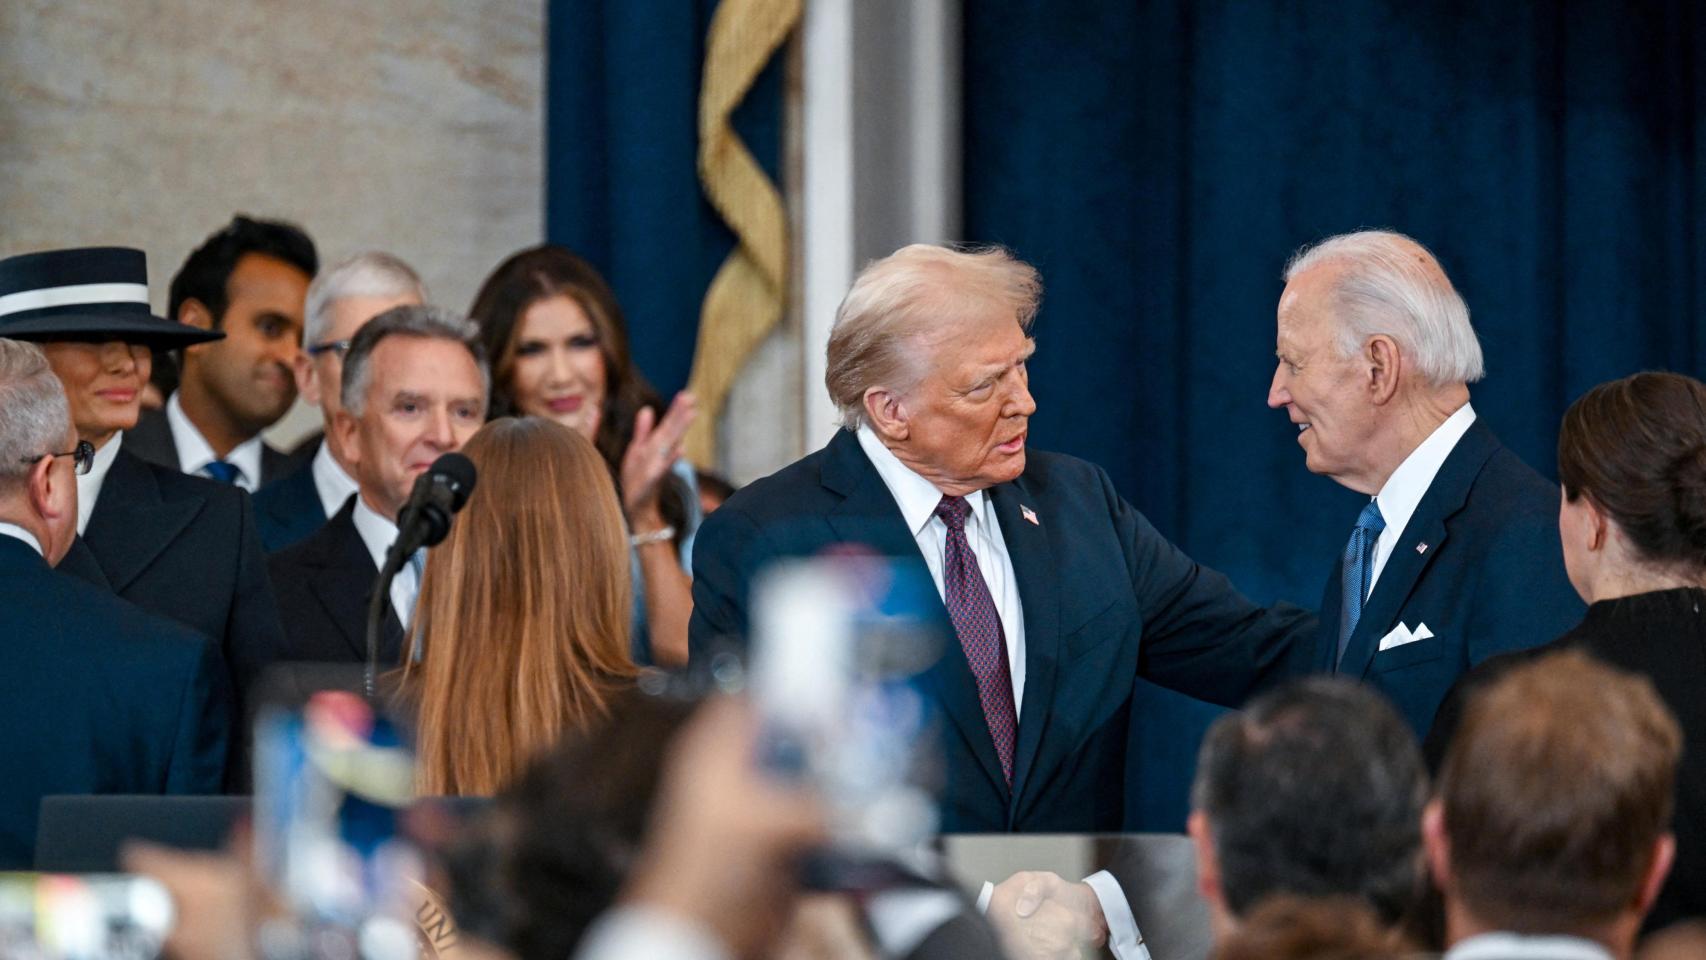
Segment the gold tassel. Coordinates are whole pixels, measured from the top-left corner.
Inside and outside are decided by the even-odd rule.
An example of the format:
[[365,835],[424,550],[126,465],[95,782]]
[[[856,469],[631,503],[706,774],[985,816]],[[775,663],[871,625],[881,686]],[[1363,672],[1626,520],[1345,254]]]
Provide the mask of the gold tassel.
[[733,383],[749,356],[781,319],[786,300],[788,245],[786,216],[780,193],[733,130],[730,118],[758,75],[797,24],[802,14],[802,0],[721,0],[710,25],[700,99],[698,168],[706,195],[737,237],[737,245],[711,282],[703,302],[689,388],[699,400],[699,416],[686,435],[685,454],[702,468],[715,468],[717,424]]

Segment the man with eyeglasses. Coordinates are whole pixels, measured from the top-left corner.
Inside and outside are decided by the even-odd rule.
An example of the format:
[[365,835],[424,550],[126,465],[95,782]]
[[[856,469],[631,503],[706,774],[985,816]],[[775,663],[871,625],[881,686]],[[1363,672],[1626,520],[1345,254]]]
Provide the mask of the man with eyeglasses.
[[0,493],[0,629],[6,637],[6,668],[0,671],[0,728],[7,732],[0,767],[0,870],[30,868],[40,799],[49,794],[131,793],[210,793],[219,791],[226,761],[229,707],[223,669],[209,641],[172,621],[151,616],[102,589],[55,569],[75,541],[79,499],[78,476],[87,474],[95,459],[95,446],[75,434],[66,397],[40,347],[0,337]]
[[153,316],[149,306],[144,253],[133,248],[100,247],[32,253],[0,260],[0,336],[38,343],[64,389],[76,435],[96,449],[89,474],[78,478],[77,538],[59,568],[108,589],[145,610],[191,627],[217,643],[239,695],[261,665],[274,660],[283,636],[248,497],[238,488],[141,460],[130,448],[128,433],[138,422],[141,389],[148,380],[154,352],[210,341],[225,335]]
[[298,395],[292,369],[299,351],[306,291],[319,266],[311,238],[293,224],[238,215],[191,253],[171,282],[167,316],[186,326],[225,333],[223,338],[185,347],[180,356],[180,381],[161,410],[144,413],[126,438],[133,451],[147,460],[254,492],[288,472],[288,457],[265,443],[261,434],[284,416]]
[[341,408],[339,393],[344,357],[356,332],[371,318],[395,306],[424,304],[427,293],[416,271],[397,257],[381,252],[363,252],[320,273],[308,287],[302,349],[295,362],[295,380],[301,400],[322,410],[324,433],[311,438],[291,454],[292,460],[305,462],[262,490],[253,500],[264,549],[271,554],[306,538],[333,516],[358,489],[348,460],[331,439],[333,419]]

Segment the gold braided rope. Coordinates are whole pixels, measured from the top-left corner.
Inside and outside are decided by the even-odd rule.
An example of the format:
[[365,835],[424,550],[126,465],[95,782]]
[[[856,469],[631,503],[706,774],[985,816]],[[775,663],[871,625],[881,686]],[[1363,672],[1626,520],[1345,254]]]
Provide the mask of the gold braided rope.
[[729,117],[801,17],[802,0],[721,0],[710,24],[700,97],[698,169],[706,195],[736,236],[737,245],[711,282],[703,303],[689,388],[699,399],[700,414],[686,435],[685,455],[704,468],[715,467],[717,423],[732,385],[750,354],[779,322],[785,305],[788,247],[786,216],[780,194],[734,131]]

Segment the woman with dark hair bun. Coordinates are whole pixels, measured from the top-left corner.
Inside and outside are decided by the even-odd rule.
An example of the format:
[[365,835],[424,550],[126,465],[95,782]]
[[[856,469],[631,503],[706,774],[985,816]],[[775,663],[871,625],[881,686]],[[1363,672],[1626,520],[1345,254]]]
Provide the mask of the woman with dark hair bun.
[[692,394],[679,393],[667,408],[633,363],[622,313],[611,288],[588,262],[560,246],[544,245],[517,252],[498,266],[482,285],[470,310],[493,366],[490,417],[534,415],[561,423],[593,442],[615,478],[630,531],[635,601],[634,650],[637,660],[673,666],[687,661],[687,627],[692,607],[690,573],[691,547],[701,516],[693,466],[681,457],[681,442],[698,412]]
[[1677,776],[1676,863],[1645,925],[1651,931],[1685,917],[1706,915],[1706,384],[1678,373],[1647,372],[1599,385],[1574,402],[1563,418],[1558,443],[1558,468],[1562,491],[1559,522],[1565,563],[1572,584],[1590,606],[1581,624],[1554,642],[1519,654],[1490,659],[1462,680],[1442,707],[1426,745],[1430,765],[1436,766],[1470,693],[1516,664],[1564,648],[1582,649],[1613,665],[1649,678],[1683,727],[1687,745]]

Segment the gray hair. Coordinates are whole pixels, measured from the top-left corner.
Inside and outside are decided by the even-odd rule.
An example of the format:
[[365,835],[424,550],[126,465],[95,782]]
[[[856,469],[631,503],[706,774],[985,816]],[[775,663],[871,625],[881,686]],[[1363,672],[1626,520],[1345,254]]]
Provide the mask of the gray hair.
[[344,359],[340,398],[343,407],[356,417],[363,415],[371,375],[370,358],[379,343],[387,337],[396,336],[455,342],[468,350],[478,366],[482,381],[482,402],[489,393],[490,383],[489,367],[477,327],[463,315],[448,309],[427,305],[402,305],[384,311],[366,323],[356,334]]
[[427,301],[427,291],[417,272],[400,258],[384,252],[370,251],[357,254],[322,272],[311,282],[306,295],[304,333],[304,345],[318,344],[324,336],[332,306],[338,301],[355,297],[393,298],[412,295],[423,303]]
[[1482,350],[1470,321],[1468,308],[1430,251],[1412,238],[1392,231],[1367,230],[1334,236],[1299,251],[1289,262],[1284,275],[1287,283],[1304,270],[1329,262],[1341,267],[1332,292],[1338,324],[1338,349],[1345,358],[1357,354],[1372,335],[1390,336],[1432,386],[1475,382],[1485,375]]
[[1007,312],[1027,331],[1034,320],[1042,294],[1041,278],[1035,268],[998,246],[958,248],[928,244],[912,244],[864,266],[840,306],[828,340],[825,380],[827,390],[838,408],[841,425],[851,431],[867,421],[863,398],[869,388],[883,386],[903,395],[917,386],[926,372],[916,360],[916,339],[953,321],[993,309]]
[[0,430],[0,489],[10,489],[27,476],[34,463],[47,454],[59,452],[71,427],[69,407],[63,387],[53,372],[42,350],[36,344],[0,338]]

